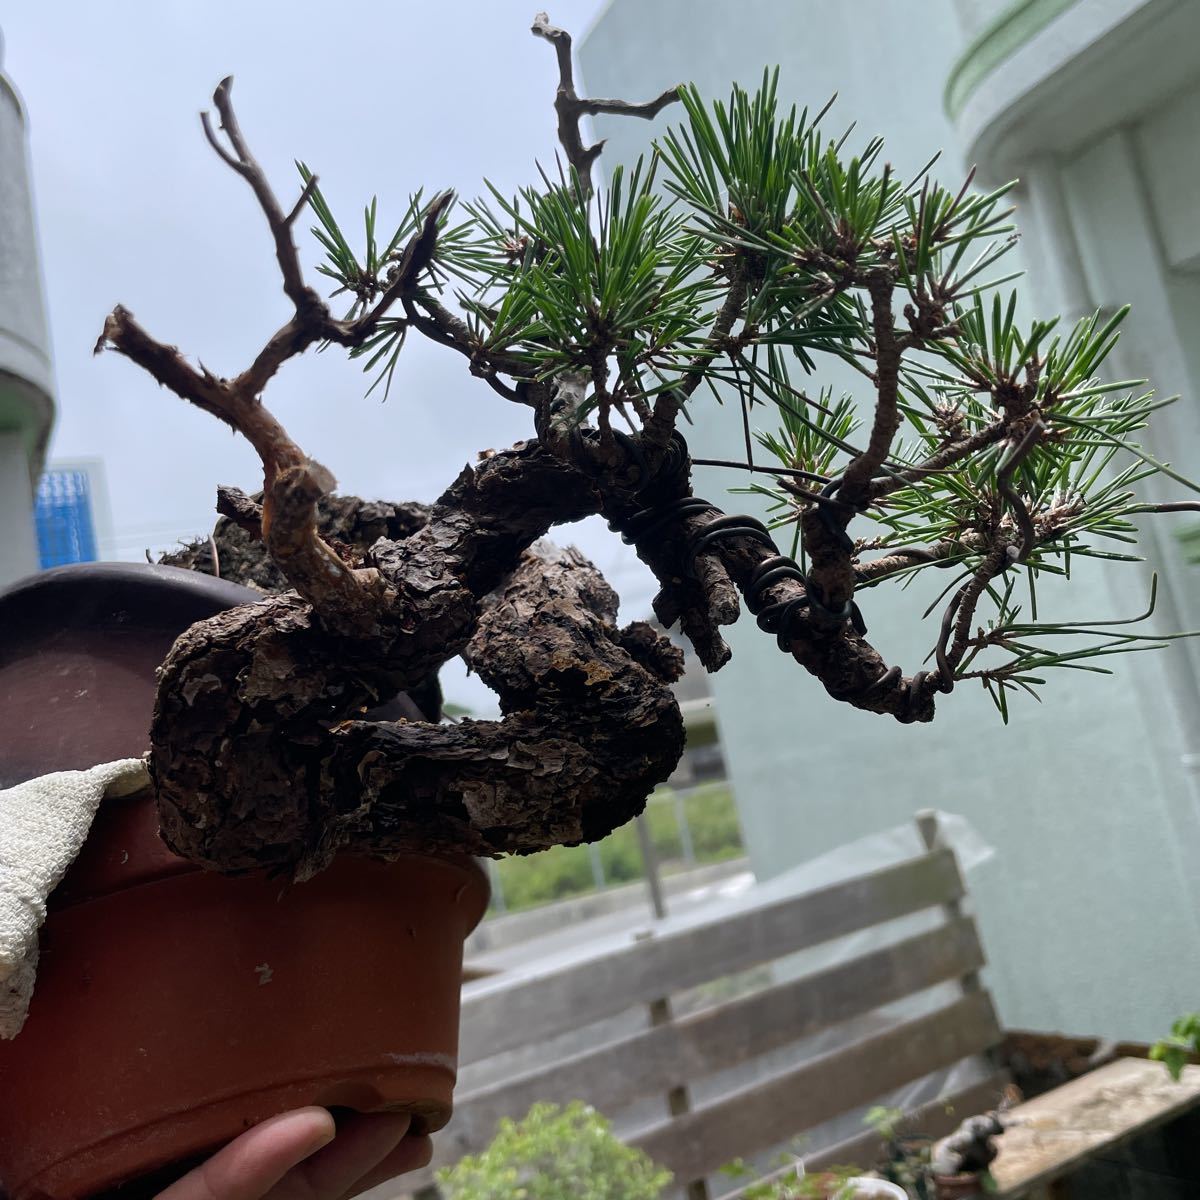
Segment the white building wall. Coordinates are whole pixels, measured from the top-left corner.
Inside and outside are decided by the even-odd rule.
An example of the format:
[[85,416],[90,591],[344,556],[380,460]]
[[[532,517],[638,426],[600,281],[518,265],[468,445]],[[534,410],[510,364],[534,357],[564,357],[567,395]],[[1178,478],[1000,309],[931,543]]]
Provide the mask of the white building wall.
[[[37,569],[38,563],[32,520],[32,495],[53,420],[53,381],[28,165],[24,115],[18,95],[0,69],[0,587]],[[0,38],[0,64],[2,68],[3,42]]]
[[37,570],[38,558],[32,511],[32,489],[25,443],[20,433],[0,433],[0,589]]
[[[930,805],[966,815],[998,853],[972,876],[972,886],[1002,1018],[1008,1025],[1150,1039],[1200,998],[1200,932],[1194,864],[1200,857],[1194,781],[1188,767],[1197,712],[1180,709],[1195,677],[1181,649],[1119,661],[1115,680],[1066,671],[1045,689],[1045,705],[1018,705],[1006,729],[983,693],[959,687],[929,727],[905,727],[834,702],[745,617],[729,634],[735,658],[714,680],[720,726],[755,868],[767,876],[858,836],[907,820],[916,809]],[[958,10],[1002,7],[937,0],[813,0],[728,4],[718,0],[613,0],[581,48],[584,80],[594,94],[644,99],[672,80],[691,79],[712,96],[724,96],[732,79],[753,86],[765,65],[780,63],[782,93],[812,107],[839,92],[832,125],[857,120],[862,135],[884,134],[888,158],[900,172],[918,167],[940,146],[947,150],[937,174],[955,182],[965,168],[960,138],[943,109],[941,93],[964,43],[960,15],[975,33],[996,15]],[[888,661],[919,668],[937,633],[919,616],[930,595],[869,589],[860,598],[873,640]],[[1132,615],[1144,606],[1149,575],[1133,568],[1116,580],[1096,565],[1077,564],[1069,591],[1038,587],[1042,608],[1090,618]],[[1029,286],[1031,311],[1062,302],[1072,315],[1098,298],[1070,284],[1091,269],[1088,248],[1057,243],[1053,206],[1043,213],[1032,255],[1042,268]],[[687,435],[695,451],[716,458],[742,454],[738,413],[699,406]],[[628,160],[644,149],[653,132],[640,122],[603,119],[596,131],[610,140],[601,163]],[[1183,390],[1187,360],[1176,331],[1161,330],[1171,350],[1150,357],[1164,391]],[[1104,190],[1096,182],[1054,174],[1060,227],[1073,228],[1073,207]],[[748,497],[722,494],[739,479],[710,470],[698,472],[696,490],[737,511],[754,510]],[[1101,302],[1117,301],[1128,278],[1113,267]],[[1036,198],[1028,188],[1019,197],[1021,220],[1035,220]],[[1187,411],[1177,435],[1200,451]],[[854,379],[831,369],[821,380],[851,389]],[[1137,230],[1128,255],[1146,252]],[[1110,224],[1102,205],[1088,210]],[[1175,594],[1177,611],[1190,604]]]

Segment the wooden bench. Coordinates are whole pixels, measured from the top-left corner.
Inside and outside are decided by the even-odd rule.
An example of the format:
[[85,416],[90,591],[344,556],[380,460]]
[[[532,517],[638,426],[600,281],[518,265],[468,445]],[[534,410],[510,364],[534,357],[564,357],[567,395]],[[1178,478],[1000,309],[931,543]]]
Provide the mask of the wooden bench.
[[[501,1116],[522,1117],[534,1102],[583,1100],[617,1121],[618,1132],[670,1169],[691,1198],[709,1195],[707,1179],[729,1162],[786,1146],[806,1130],[875,1102],[904,1085],[965,1060],[977,1059],[975,1078],[956,1093],[927,1105],[921,1115],[923,1131],[935,1135],[996,1102],[1006,1080],[985,1059],[1002,1035],[989,997],[978,981],[984,957],[973,920],[961,910],[965,887],[952,850],[939,845],[935,819],[926,815],[918,821],[926,849],[907,860],[812,890],[789,894],[768,883],[747,896],[661,923],[638,939],[577,957],[467,984],[464,990],[458,1098],[453,1122],[435,1138],[435,1167],[486,1147]],[[814,1156],[814,1161],[869,1161],[875,1137],[855,1118],[848,1138]],[[404,1185],[424,1196],[431,1195],[432,1169]],[[819,1034],[829,1048],[814,1053],[813,1041]],[[805,951],[810,962],[787,961]]]
[[[1161,1063],[1140,1058],[1121,1058],[1012,1109],[1008,1116],[1012,1124],[997,1141],[1000,1153],[991,1170],[997,1187],[996,1200],[1032,1200],[1059,1195],[1091,1195],[1091,1190],[1083,1191],[1056,1187],[1084,1164],[1111,1155],[1123,1145],[1200,1106],[1200,1066],[1187,1066],[1178,1082],[1172,1081]],[[1200,1195],[1200,1178],[1176,1181],[1164,1176],[1159,1184],[1161,1196]]]

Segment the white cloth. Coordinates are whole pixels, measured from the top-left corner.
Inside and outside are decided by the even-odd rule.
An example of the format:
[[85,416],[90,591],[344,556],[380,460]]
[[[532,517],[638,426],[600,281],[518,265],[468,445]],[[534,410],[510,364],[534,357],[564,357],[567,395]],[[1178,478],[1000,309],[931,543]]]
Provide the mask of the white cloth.
[[24,1024],[35,981],[39,930],[46,916],[46,901],[82,848],[100,802],[105,795],[126,796],[148,785],[149,777],[142,759],[126,759],[80,771],[55,772],[0,791],[0,1038],[15,1038]]

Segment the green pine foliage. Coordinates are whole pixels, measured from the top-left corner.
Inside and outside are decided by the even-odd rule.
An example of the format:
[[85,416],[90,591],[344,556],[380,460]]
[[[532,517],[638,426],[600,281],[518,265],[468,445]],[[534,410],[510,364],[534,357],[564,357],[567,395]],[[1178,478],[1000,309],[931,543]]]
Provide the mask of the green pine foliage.
[[[1122,622],[1049,620],[1038,611],[1038,584],[1047,577],[1069,578],[1078,558],[1137,562],[1138,517],[1156,508],[1141,498],[1139,486],[1154,475],[1200,490],[1142,447],[1141,432],[1163,404],[1141,381],[1114,379],[1105,368],[1128,310],[1091,314],[1067,329],[1056,316],[1022,323],[1003,258],[1016,238],[1007,186],[983,193],[934,179],[935,158],[909,180],[893,174],[880,139],[830,131],[831,106],[814,113],[781,103],[776,73],[766,72],[757,91],[734,87],[727,102],[709,102],[693,86],[680,87],[683,115],[632,169],[612,168],[608,185],[593,190],[572,171],[546,174],[511,197],[492,187],[443,220],[437,250],[405,317],[389,318],[356,354],[386,386],[407,329],[424,305],[454,312],[471,345],[472,369],[502,390],[526,381],[582,380],[584,397],[573,419],[598,411],[602,431],[616,413],[643,427],[665,393],[681,406],[734,401],[743,408],[747,463],[754,417],[757,445],[774,459],[775,483],[748,486],[766,496],[776,527],[804,565],[801,523],[821,486],[834,482],[859,455],[877,414],[878,290],[895,300],[900,434],[871,479],[870,534],[855,545],[857,564],[898,557],[891,569],[867,573],[860,587],[907,586],[916,576],[940,567],[944,586],[927,615],[983,572],[979,595],[972,597],[970,645],[954,655],[949,682],[974,679],[985,687],[1006,721],[1012,696],[1038,693],[1052,668],[1107,673],[1109,656],[1161,646],[1168,639],[1140,631],[1153,609]],[[385,288],[401,248],[421,225],[422,193],[413,194],[389,240],[378,237],[375,199],[365,208],[363,250],[356,251],[315,187],[309,196],[326,262],[320,267],[359,314]],[[821,386],[821,363],[834,360],[855,369],[862,388],[842,397]],[[987,567],[999,536],[1009,538],[1014,560]]]
[[[559,847],[528,856],[506,858],[497,862],[496,868],[507,911],[518,911],[593,891],[596,883],[588,846]],[[736,807],[729,785],[720,782],[690,790],[682,800],[696,862],[702,864],[719,862],[744,854]],[[668,873],[683,868],[683,838],[670,794],[661,791],[647,801],[646,818],[660,866]],[[643,861],[635,827],[627,825],[595,844],[607,886],[633,882],[643,877]]]

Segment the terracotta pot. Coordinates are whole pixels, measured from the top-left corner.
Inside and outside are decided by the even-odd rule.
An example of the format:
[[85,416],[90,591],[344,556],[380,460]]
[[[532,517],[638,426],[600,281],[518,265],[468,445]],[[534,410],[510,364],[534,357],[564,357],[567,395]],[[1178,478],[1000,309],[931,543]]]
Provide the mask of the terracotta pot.
[[[170,853],[159,839],[152,799],[145,795],[104,803],[83,852],[51,900],[35,994],[23,1033],[0,1045],[0,1183],[13,1200],[70,1200],[122,1186],[122,1196],[152,1191],[191,1162],[267,1116],[306,1104],[413,1112],[417,1130],[435,1131],[449,1119],[455,1075],[463,941],[487,907],[487,877],[472,859],[409,858],[392,864],[346,857],[306,884],[293,885],[259,875],[228,879],[198,869]],[[170,568],[99,564],[48,571],[0,595],[0,786],[58,769],[80,768],[145,751],[157,664],[186,625],[257,594],[228,583]]]
[[951,1176],[935,1175],[933,1177],[937,1200],[963,1200],[984,1195],[980,1176],[973,1174],[962,1174]]

